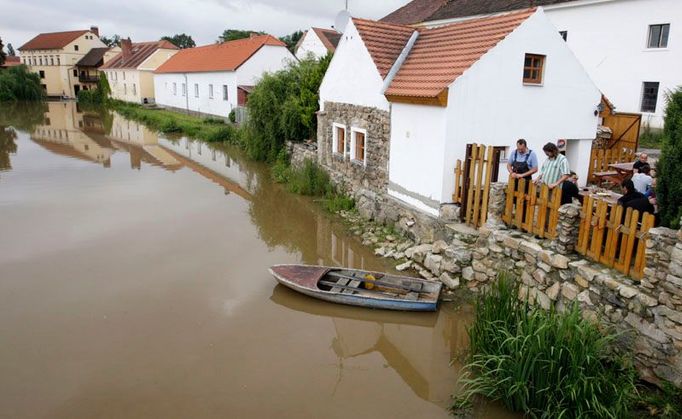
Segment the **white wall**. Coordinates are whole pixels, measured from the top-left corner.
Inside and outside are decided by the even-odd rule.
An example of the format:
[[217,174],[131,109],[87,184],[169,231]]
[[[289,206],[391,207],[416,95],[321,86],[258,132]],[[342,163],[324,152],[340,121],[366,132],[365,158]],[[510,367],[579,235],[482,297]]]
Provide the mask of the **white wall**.
[[108,69],[104,70],[111,89],[111,97],[115,99],[133,103],[141,103],[141,85],[142,81],[141,72],[134,69]]
[[298,48],[295,53],[297,59],[302,60],[312,55],[313,58],[317,59],[325,57],[329,52],[324,44],[320,39],[316,32],[311,28],[306,33]]
[[383,94],[383,81],[375,65],[356,28],[351,19],[341,39],[320,87],[320,109],[324,111],[324,101],[352,104],[360,106],[372,107],[389,112],[389,104]]
[[[156,103],[162,106],[167,106],[210,114],[227,118],[232,109],[237,103],[237,89],[236,76],[234,72],[207,72],[205,73],[163,73],[154,75],[154,80]],[[228,101],[223,100],[222,85],[228,85]],[[209,84],[213,84],[213,98],[209,98]],[[183,83],[187,83],[186,96],[183,95],[182,87]],[[195,94],[195,83],[199,85],[199,98]],[[173,94],[173,83],[176,83],[176,94]]]
[[440,107],[403,104],[396,103],[392,105],[391,124],[391,137],[389,167],[389,184],[388,193],[421,210],[437,216],[439,211],[439,204],[444,201],[441,192],[444,167],[443,153],[445,148],[447,109]]
[[[682,2],[678,0],[621,0],[604,2],[578,2],[572,7],[547,7],[546,12],[559,31],[568,31],[567,42],[600,88],[621,112],[641,112],[642,82],[660,82],[656,113],[643,113],[643,123],[649,122],[652,127],[662,127],[665,107],[665,91],[682,85]],[[647,49],[649,25],[670,23],[668,49]]]
[[[587,167],[590,157],[591,144],[596,135],[598,118],[594,113],[602,95],[593,82],[542,11],[538,11],[485,55],[450,86],[449,95],[447,137],[441,195],[442,202],[449,202],[454,188],[453,172],[458,158],[464,160],[467,143],[474,142],[489,145],[515,147],[516,139],[525,138],[538,156],[540,166],[546,158],[542,150],[543,144],[561,139],[579,140],[584,143],[579,146],[580,155],[570,159],[571,168],[584,180],[587,176]],[[546,54],[543,85],[524,85],[522,78],[525,53]],[[500,170],[500,181],[507,180],[507,170]]]
[[290,63],[297,60],[289,51],[286,47],[278,46],[264,45],[250,58],[236,70],[237,78],[237,84],[251,86],[255,85],[262,77],[265,72],[273,73],[285,68]]

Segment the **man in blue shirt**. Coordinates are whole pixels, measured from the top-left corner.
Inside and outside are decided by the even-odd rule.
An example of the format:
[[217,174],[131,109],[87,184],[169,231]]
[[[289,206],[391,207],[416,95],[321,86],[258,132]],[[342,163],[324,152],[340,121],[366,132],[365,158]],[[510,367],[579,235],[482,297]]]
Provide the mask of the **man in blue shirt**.
[[507,168],[510,173],[510,178],[515,179],[519,179],[523,178],[531,181],[532,175],[538,171],[538,160],[536,155],[532,150],[528,149],[526,139],[519,139],[516,144],[516,149],[511,154],[507,164]]

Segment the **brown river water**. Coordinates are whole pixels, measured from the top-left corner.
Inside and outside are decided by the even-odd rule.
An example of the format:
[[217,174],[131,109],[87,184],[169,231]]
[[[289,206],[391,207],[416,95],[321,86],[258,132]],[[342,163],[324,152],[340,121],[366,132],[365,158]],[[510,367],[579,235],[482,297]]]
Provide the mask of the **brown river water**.
[[[266,269],[277,263],[326,264],[391,271],[393,264],[376,256],[346,232],[342,222],[309,199],[291,194],[271,181],[266,167],[243,159],[237,151],[184,138],[168,139],[110,112],[86,112],[71,103],[49,103],[41,107],[12,107],[0,104],[0,418],[446,418],[463,364],[459,361],[467,346],[466,328],[472,318],[472,308],[443,304],[437,313],[408,313],[367,310],[317,301],[277,285]],[[474,410],[475,417],[512,417],[496,405],[482,404]]]

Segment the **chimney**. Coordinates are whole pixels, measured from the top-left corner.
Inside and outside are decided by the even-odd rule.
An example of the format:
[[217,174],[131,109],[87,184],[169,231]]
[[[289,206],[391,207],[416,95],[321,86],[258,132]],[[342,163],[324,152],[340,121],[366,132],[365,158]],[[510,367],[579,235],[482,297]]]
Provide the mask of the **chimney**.
[[91,33],[92,31],[99,39],[99,30],[97,26],[91,26],[90,29]]
[[130,37],[126,38],[128,39],[122,39],[120,44],[122,52],[122,59],[124,62],[128,60],[131,57],[132,53],[132,43],[130,39]]

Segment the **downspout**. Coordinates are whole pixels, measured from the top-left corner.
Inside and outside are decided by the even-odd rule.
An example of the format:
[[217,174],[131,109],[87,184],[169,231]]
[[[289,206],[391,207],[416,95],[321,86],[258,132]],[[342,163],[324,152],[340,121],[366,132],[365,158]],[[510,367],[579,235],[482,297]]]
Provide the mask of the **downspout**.
[[407,58],[411,50],[416,42],[419,35],[419,31],[415,30],[406,44],[401,53],[394,63],[389,72],[384,80],[384,84],[382,90],[382,95],[388,89],[397,73]]

